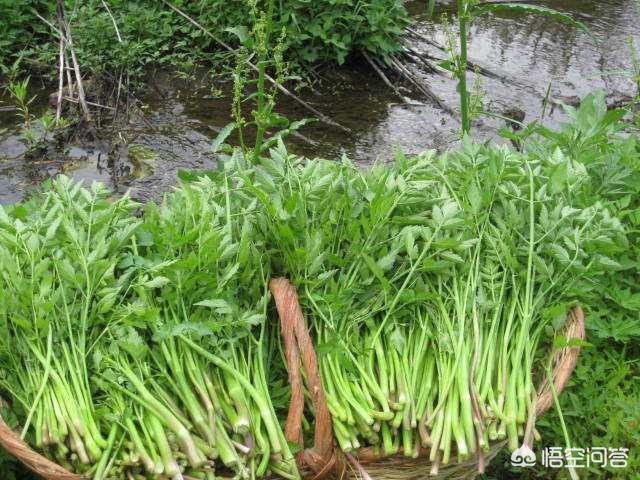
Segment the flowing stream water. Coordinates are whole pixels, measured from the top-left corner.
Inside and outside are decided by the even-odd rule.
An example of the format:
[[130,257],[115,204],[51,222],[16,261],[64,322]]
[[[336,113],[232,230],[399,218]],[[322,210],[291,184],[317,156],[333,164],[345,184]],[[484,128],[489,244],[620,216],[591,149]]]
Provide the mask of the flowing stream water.
[[[552,102],[577,103],[580,97],[598,88],[606,90],[612,102],[635,94],[635,83],[626,73],[632,69],[635,52],[640,56],[640,22],[636,0],[553,0],[544,4],[573,15],[587,25],[589,34],[540,16],[490,15],[475,20],[470,30],[469,59],[490,71],[491,75],[469,73],[470,83],[479,79],[484,109],[493,115],[474,119],[474,136],[497,139],[497,132],[505,121],[498,117],[518,112],[528,122],[541,118],[545,98],[553,101],[547,104],[542,121],[552,126],[563,120],[563,110]],[[131,189],[134,197],[143,200],[155,198],[175,184],[177,172],[182,169],[211,169],[217,167],[216,157],[211,151],[211,141],[229,121],[229,84],[213,84],[209,77],[181,80],[159,74],[148,80],[148,89],[142,100],[145,105],[145,119],[134,115],[128,124],[101,128],[95,141],[70,142],[58,153],[24,158],[26,147],[15,112],[3,111],[9,103],[6,97],[0,99],[0,205],[18,201],[43,180],[59,172],[79,179],[102,181],[119,193]],[[401,100],[364,62],[358,66],[328,72],[316,92],[304,94],[305,99],[327,115],[350,129],[348,134],[318,122],[305,127],[302,132],[313,144],[291,137],[288,145],[292,151],[312,157],[339,158],[344,154],[361,165],[392,159],[397,148],[410,154],[431,148],[446,149],[457,143],[459,126],[457,118],[415,94],[408,94],[409,101]],[[430,57],[444,58],[445,54],[426,39],[444,44],[448,34],[456,34],[454,8],[441,4],[434,19],[427,18],[425,1],[406,3],[415,23],[413,27],[423,38],[409,37],[412,48]],[[448,74],[428,72],[416,65],[409,67],[450,109],[457,110],[456,82]],[[309,113],[285,97],[280,97],[278,111],[293,120],[304,118]],[[35,112],[43,108],[49,92],[42,90]],[[154,160],[141,165],[135,148]]]

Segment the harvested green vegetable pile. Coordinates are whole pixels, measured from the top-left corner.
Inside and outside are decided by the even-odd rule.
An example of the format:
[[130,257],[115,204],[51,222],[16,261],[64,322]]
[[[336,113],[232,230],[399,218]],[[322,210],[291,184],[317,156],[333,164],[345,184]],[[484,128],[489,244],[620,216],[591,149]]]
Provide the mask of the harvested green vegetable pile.
[[0,210],[0,386],[28,443],[60,464],[98,479],[147,478],[212,478],[226,471],[242,479],[274,474],[287,478],[299,478],[291,445],[285,441],[281,425],[287,398],[278,327],[266,287],[269,277],[284,275],[296,285],[316,345],[337,443],[344,452],[370,446],[387,454],[418,455],[422,447],[437,465],[476,455],[493,441],[507,438],[511,449],[518,448],[535,410],[535,369],[543,379],[549,362],[542,346],[563,323],[566,314],[616,262],[609,257],[627,248],[623,227],[600,203],[577,207],[572,200],[588,176],[556,150],[555,155],[529,158],[502,147],[466,145],[463,151],[438,157],[429,153],[363,171],[350,164],[297,159],[280,146],[257,167],[248,167],[234,157],[223,171],[207,174],[180,186],[160,205],[149,204],[137,219],[137,205],[127,198],[111,202],[102,186],[85,189],[62,176],[29,203]]
[[14,208],[10,217],[0,209],[0,268],[3,294],[0,303],[2,338],[2,389],[8,393],[27,441],[52,459],[74,471],[92,474],[94,479],[125,478],[125,473],[180,479],[183,471],[194,477],[212,478],[214,460],[242,477],[273,472],[285,478],[298,478],[297,470],[271,403],[266,378],[273,351],[266,336],[268,262],[263,262],[260,243],[251,233],[255,203],[226,188],[226,176],[217,183],[205,180],[178,190],[160,206],[150,205],[140,221],[131,214],[137,206],[126,197],[111,204],[103,187],[95,186],[89,191],[61,176],[48,191],[29,204]]
[[544,372],[549,360],[537,358],[539,340],[563,325],[567,312],[604,270],[617,266],[607,255],[626,250],[627,244],[621,223],[598,204],[583,208],[572,208],[571,198],[587,178],[584,172],[566,175],[570,164],[559,150],[551,157],[533,161],[505,148],[467,145],[464,151],[437,157],[429,153],[412,159],[399,157],[394,167],[381,166],[364,173],[353,166],[319,162],[297,165],[276,156],[257,177],[254,189],[267,193],[265,220],[260,223],[270,244],[282,253],[273,268],[292,279],[298,290],[321,356],[323,381],[338,443],[344,452],[370,445],[387,454],[417,456],[421,447],[430,448],[429,460],[448,464],[454,451],[461,460],[488,446],[490,441],[508,438],[510,450],[519,447],[528,418],[534,413],[535,390],[532,375],[534,367]]

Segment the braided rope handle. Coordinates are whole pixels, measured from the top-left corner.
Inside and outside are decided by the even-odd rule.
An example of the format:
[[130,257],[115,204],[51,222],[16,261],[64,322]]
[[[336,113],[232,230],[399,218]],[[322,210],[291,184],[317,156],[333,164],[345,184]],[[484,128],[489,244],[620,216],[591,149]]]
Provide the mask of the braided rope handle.
[[302,450],[298,455],[298,462],[313,469],[317,479],[336,472],[343,472],[345,467],[342,457],[333,444],[333,431],[331,415],[328,409],[319,371],[317,358],[311,337],[306,326],[296,291],[292,284],[285,278],[271,279],[269,286],[275,300],[279,317],[285,352],[289,380],[291,388],[291,402],[285,426],[285,437],[287,441],[303,446],[302,419],[304,408],[303,384],[300,361],[307,375],[307,381],[315,414],[314,447]]
[[[286,424],[285,433],[286,440],[303,446],[302,421],[304,406],[303,383],[300,362],[305,369],[315,415],[315,423],[314,446],[299,453],[298,458],[299,464],[310,468],[315,473],[314,480],[333,474],[340,479],[345,471],[345,456],[334,446],[332,434],[331,415],[327,406],[319,373],[317,357],[302,312],[295,287],[285,278],[271,279],[269,287],[274,298],[280,321],[291,391],[291,402]],[[576,365],[580,350],[579,346],[562,348],[555,353],[553,374],[555,394],[559,394],[565,387]],[[565,327],[565,338],[585,340],[584,313],[578,305],[569,313]],[[550,408],[553,403],[553,390],[546,379],[539,388],[537,394],[535,417],[540,416]],[[373,453],[372,449],[366,448],[359,451],[357,457],[362,462],[371,462],[385,457]]]

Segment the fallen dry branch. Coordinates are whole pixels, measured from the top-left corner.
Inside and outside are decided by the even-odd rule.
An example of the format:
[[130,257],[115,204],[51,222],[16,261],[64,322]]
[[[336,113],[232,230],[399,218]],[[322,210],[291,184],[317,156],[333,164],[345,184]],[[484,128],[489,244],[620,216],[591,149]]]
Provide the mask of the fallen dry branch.
[[[477,72],[487,77],[501,80],[507,82],[512,82],[514,81],[502,74],[500,74],[480,65],[476,62],[467,59],[467,69],[471,71]],[[414,29],[410,27],[406,27],[405,32],[417,39],[427,44],[432,46],[441,51],[448,54],[447,48],[434,40],[427,37]],[[423,52],[419,52],[409,45],[404,46],[417,55],[423,56],[429,59],[437,61],[442,61],[446,59]]]
[[[115,108],[94,102],[88,101],[85,100],[85,103],[92,106],[103,109],[110,110],[115,110]],[[65,99],[64,100],[72,103],[79,104],[79,99],[71,97],[65,96],[61,98]]]
[[406,98],[402,95],[398,88],[392,83],[380,67],[365,51],[361,51],[363,56],[386,85],[393,90],[396,95],[404,102],[407,102]]
[[83,114],[85,121],[91,122],[91,115],[86,102],[85,93],[79,65],[73,44],[73,40],[70,28],[65,15],[63,0],[58,0],[57,5],[57,14],[60,27],[60,32],[65,34],[62,38],[63,42],[69,50],[73,68],[75,74],[78,98]]
[[[121,35],[116,21],[108,5],[105,0],[102,0],[102,4],[107,12],[113,24],[116,35],[119,43],[122,44],[123,40]],[[116,98],[115,103],[115,111],[114,116],[117,117],[118,113],[118,109],[120,98],[121,92],[123,87],[122,82],[123,75],[123,71],[121,70],[118,77],[117,86]],[[128,86],[128,80],[127,83]]]
[[422,68],[425,72],[432,73],[440,75],[446,75],[446,70],[437,65],[430,62],[428,58],[426,58],[413,48],[408,48],[400,54],[412,63],[417,65]]
[[[64,8],[61,0],[58,0],[57,7],[57,15],[58,27],[36,12],[35,16],[48,26],[58,37],[60,43],[59,58],[59,77],[56,111],[56,123],[58,123],[61,116],[61,104],[63,99],[68,100],[63,94],[64,88],[64,72],[66,72],[67,82],[67,89],[70,94],[77,90],[78,98],[78,102],[82,108],[84,120],[91,123],[91,116],[85,96],[79,64],[73,46],[71,34],[69,26],[65,19]],[[70,55],[73,66],[69,64],[69,57]],[[75,75],[75,83],[73,78]]]
[[[404,80],[410,84],[414,90],[421,94],[442,110],[454,116],[455,112],[449,107],[432,91],[428,87],[423,81],[404,64],[400,58],[392,55],[386,58],[386,62],[382,64],[371,58],[366,52],[362,51],[363,56],[386,85],[406,104],[409,104],[408,100],[393,83],[385,73],[383,69],[386,68],[394,72],[399,78]],[[416,63],[413,58],[409,59],[414,63]]]
[[102,0],[102,4],[107,12],[114,26],[114,27],[119,43],[123,44],[123,41],[116,21],[112,14],[112,13],[109,7],[105,1],[106,0]]
[[455,112],[450,107],[445,104],[443,100],[438,97],[434,92],[429,89],[427,85],[412,72],[411,72],[407,66],[403,64],[401,60],[394,56],[390,56],[389,59],[390,67],[394,68],[394,69],[399,76],[407,80],[415,89],[421,93],[439,108],[444,111],[454,116]]
[[57,97],[56,108],[55,124],[58,125],[60,121],[61,115],[62,101],[64,85],[64,58],[65,50],[64,41],[61,37],[59,40],[59,81]]

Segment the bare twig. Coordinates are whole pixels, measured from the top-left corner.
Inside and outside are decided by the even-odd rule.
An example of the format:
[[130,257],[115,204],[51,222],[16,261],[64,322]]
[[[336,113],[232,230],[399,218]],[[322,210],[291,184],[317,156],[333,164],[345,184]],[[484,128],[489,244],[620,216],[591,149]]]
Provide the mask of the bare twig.
[[[265,75],[265,78],[281,92],[294,100],[318,117],[323,123],[334,126],[346,132],[352,131],[328,117],[287,89],[269,75]],[[166,0],[160,0],[177,13],[186,19],[200,30],[219,44],[224,48],[235,55],[237,55],[237,51],[216,36],[194,19],[180,9],[176,7]],[[248,64],[251,69],[257,72],[259,71],[258,67],[248,60]]]
[[[101,0],[104,7],[111,19],[116,33],[117,38],[119,43],[122,44],[123,42],[117,23],[108,5],[105,0]],[[119,115],[118,114],[119,101],[121,93],[123,73],[121,69],[117,83],[117,90],[115,104],[115,116]]]
[[[467,68],[471,71],[477,71],[483,75],[492,78],[498,79],[504,81],[512,81],[503,75],[492,71],[470,60],[467,60]],[[445,53],[448,53],[445,46],[429,38],[410,27],[405,27],[405,31],[412,36],[428,44]],[[421,57],[425,57],[437,61],[441,61],[445,59],[425,53],[419,52],[407,44],[405,48],[417,55]]]
[[444,52],[447,52],[447,49],[441,44],[432,39],[427,37],[411,27],[405,27],[405,31],[409,34],[438,49]]
[[102,3],[112,21],[119,43],[123,43],[122,37],[121,36],[116,22],[105,0],[102,0]]
[[59,37],[64,39],[65,35],[55,26],[49,21],[36,12],[34,11],[35,16],[52,29]]
[[122,88],[122,79],[123,73],[121,70],[117,83],[117,90],[115,104],[115,115],[117,118],[118,112],[119,101],[120,97]]
[[437,57],[421,52],[410,46],[407,46],[403,54],[413,62],[421,65],[427,71],[441,75],[445,75],[448,71],[438,65],[431,62],[430,60],[438,61],[439,62],[444,59]]
[[441,109],[449,114],[453,115],[454,111],[448,106],[433,92],[411,72],[408,69],[400,60],[393,56],[389,56],[389,60],[391,64],[396,70],[399,75],[407,80],[420,92],[426,97],[428,98]]
[[64,57],[66,76],[67,74],[67,84],[69,92],[73,92],[75,88],[72,75],[73,69],[69,66],[68,55],[65,55]]
[[366,51],[362,51],[361,53],[367,61],[376,72],[386,85],[393,90],[396,95],[406,103],[406,99],[400,92],[396,86],[391,83],[391,82],[385,74],[368,54]]
[[79,66],[73,45],[73,41],[69,25],[65,18],[63,0],[58,0],[57,5],[59,23],[62,31],[64,31],[68,48],[71,54],[71,58],[76,78],[79,102],[83,112],[84,117],[87,122],[91,122],[91,115],[86,102],[83,84]]
[[[141,119],[146,126],[153,131],[158,131],[158,129],[147,119],[144,111],[140,108],[139,104],[143,104],[131,91],[128,87],[129,83],[129,75],[130,74],[126,73],[127,79],[125,85],[121,85],[125,93],[126,105],[125,110],[128,116],[132,104],[139,112]],[[115,77],[108,72],[105,72],[105,76],[109,77],[110,80],[115,82],[116,81]]]
[[435,73],[440,75],[444,75],[444,72],[435,65],[429,62],[427,59],[423,58],[413,50],[407,50],[400,53],[405,58],[411,63],[419,65],[426,72],[431,73]]
[[307,137],[299,132],[295,131],[291,133],[294,137],[299,139],[312,146],[317,146],[318,142]]
[[[115,108],[113,107],[107,106],[97,103],[85,100],[86,104],[89,105],[99,108],[110,110],[115,110]],[[80,103],[79,99],[71,97],[65,96],[64,95],[63,99],[72,103],[76,103],[76,104]]]
[[[131,93],[129,88],[130,84],[130,75],[128,71],[127,70],[126,77],[127,92],[126,99],[126,109],[127,119],[129,119],[130,97],[133,96]],[[143,111],[142,114],[142,118],[150,125],[152,124],[151,123],[147,121]],[[137,103],[134,104],[137,106]],[[135,101],[135,97],[134,95],[134,99]]]
[[64,54],[65,50],[64,41],[61,37],[59,40],[59,81],[56,108],[55,124],[58,125],[61,117],[62,100],[64,84]]
[[[34,11],[34,14],[44,23],[51,28],[52,31],[57,34],[60,42],[60,51],[59,56],[61,64],[60,68],[59,91],[58,91],[56,115],[56,124],[58,124],[61,113],[61,105],[63,97],[62,98],[64,80],[63,79],[63,69],[66,73],[69,92],[73,93],[74,85],[71,74],[72,70],[68,62],[68,58],[64,53],[67,47],[66,36],[63,31],[54,25],[49,21],[38,13]],[[58,14],[58,19],[60,20],[59,12]]]

